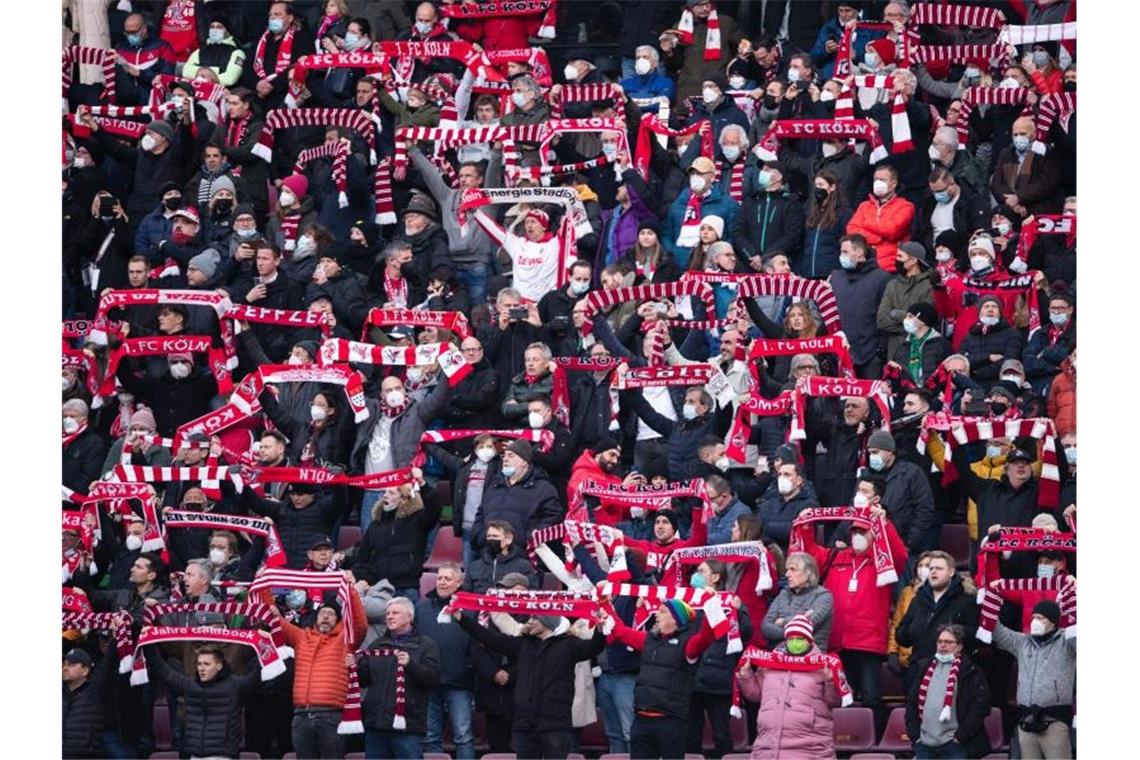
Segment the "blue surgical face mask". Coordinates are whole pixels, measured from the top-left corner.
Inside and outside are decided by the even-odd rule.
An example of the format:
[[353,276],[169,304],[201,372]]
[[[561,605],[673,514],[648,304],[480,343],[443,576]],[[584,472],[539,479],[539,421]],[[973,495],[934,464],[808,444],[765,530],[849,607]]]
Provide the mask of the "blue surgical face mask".
[[1039,564],[1037,567],[1037,578],[1052,578],[1055,574],[1056,570],[1053,565],[1043,564]]
[[953,660],[955,655],[952,653],[935,653],[935,659],[939,662],[944,664],[949,663]]
[[949,191],[944,190],[942,191],[936,191],[932,194],[934,198],[938,204],[945,204],[950,202],[951,198]]
[[289,591],[286,595],[285,601],[287,606],[293,610],[297,610],[303,607],[307,600],[307,594],[305,590],[297,589]]
[[361,39],[359,35],[351,32],[346,32],[344,39],[346,49],[353,50],[360,45]]
[[876,472],[882,471],[885,465],[885,463],[881,454],[876,453],[869,455],[868,460],[869,467]]
[[512,101],[516,107],[521,108],[525,105],[526,99],[525,95],[518,91],[512,92]]
[[515,474],[516,470],[515,466],[506,465],[501,466],[501,471],[504,477],[510,478]]
[[589,289],[589,282],[571,281],[571,290],[574,295],[580,296],[586,293]]
[[855,268],[855,263],[847,256],[842,253],[839,257],[839,262],[841,267],[845,270],[851,270]]
[[214,29],[212,28],[208,30],[208,43],[215,44],[222,42],[225,38],[227,32],[223,29]]
[[757,176],[758,185],[762,188],[766,188],[770,185],[772,176],[768,170],[761,170]]
[[284,19],[278,18],[271,18],[268,23],[268,28],[271,33],[278,34],[284,31],[285,27],[285,23]]
[[702,589],[707,587],[707,580],[704,575],[699,572],[695,572],[691,577],[690,582],[690,586],[695,589]]
[[141,42],[141,35],[137,33],[127,34],[126,37],[129,45],[134,46],[139,46]]
[[987,458],[993,459],[999,457],[1003,454],[1003,448],[1000,446],[988,445],[986,448],[986,454]]
[[1023,135],[1016,135],[1012,137],[1012,143],[1017,152],[1022,153],[1026,152],[1030,145],[1030,137]]
[[1069,317],[1068,313],[1050,313],[1050,320],[1053,325],[1060,327],[1062,327],[1067,324]]
[[1035,67],[1042,68],[1046,66],[1049,62],[1049,58],[1048,53],[1041,51],[1034,51],[1032,55],[1032,60]]
[[421,34],[427,34],[432,28],[432,24],[427,22],[422,22],[416,21],[415,26],[416,30]]

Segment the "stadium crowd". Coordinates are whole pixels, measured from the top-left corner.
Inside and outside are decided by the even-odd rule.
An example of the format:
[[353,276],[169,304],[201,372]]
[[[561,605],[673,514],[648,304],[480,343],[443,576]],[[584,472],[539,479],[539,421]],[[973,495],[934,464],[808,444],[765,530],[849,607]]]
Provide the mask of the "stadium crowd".
[[63,757],[439,758],[584,756],[818,758],[874,751],[929,758],[1074,756],[1076,652],[1076,0],[937,2],[691,0],[428,2],[389,0],[63,0],[62,587]]

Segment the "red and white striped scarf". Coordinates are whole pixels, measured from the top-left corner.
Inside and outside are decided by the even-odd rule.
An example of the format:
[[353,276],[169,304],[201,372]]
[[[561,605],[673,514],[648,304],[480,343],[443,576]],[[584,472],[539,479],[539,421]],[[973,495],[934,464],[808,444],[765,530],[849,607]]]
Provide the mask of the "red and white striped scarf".
[[[714,3],[706,19],[707,27],[703,60],[707,62],[716,62],[720,60],[721,52],[721,37],[718,17]],[[686,46],[694,43],[694,16],[687,6],[683,11],[676,30],[679,41]]]
[[73,77],[73,68],[74,64],[85,65],[101,65],[104,82],[104,89],[101,99],[111,103],[115,102],[116,88],[116,71],[117,55],[113,49],[108,49],[77,45],[64,48],[62,54],[62,97],[67,100]]
[[1076,533],[1066,533],[1029,527],[1006,527],[999,530],[996,536],[985,535],[980,545],[979,550],[978,570],[976,578],[980,587],[986,587],[995,579],[988,576],[988,568],[984,561],[987,555],[1008,552],[1030,552],[1055,551],[1076,554]]
[[[737,664],[737,668],[746,663],[752,667],[770,670],[798,672],[812,672],[826,669],[834,686],[841,698],[841,705],[845,707],[852,705],[854,701],[853,693],[848,681],[840,658],[835,654],[815,652],[800,656],[794,656],[780,651],[765,651],[749,645],[744,651]],[[737,675],[733,680],[733,695],[731,712],[734,717],[741,717],[739,684]]]
[[476,48],[469,42],[454,40],[397,41],[385,40],[379,43],[382,52],[393,59],[412,57],[427,60],[438,58],[447,58],[461,61],[477,80],[496,81],[506,80],[492,65],[485,52]]
[[853,522],[857,527],[870,529],[872,536],[871,546],[876,574],[876,585],[880,587],[895,583],[898,578],[887,535],[885,520],[882,516],[872,517],[870,507],[843,506],[827,508],[810,508],[802,510],[793,522],[789,544],[789,553],[805,551],[804,542],[798,528],[803,525],[820,522]]
[[999,38],[1003,43],[1019,46],[1030,45],[1043,42],[1054,41],[1069,41],[1077,39],[1077,26],[1075,21],[1060,23],[1032,25],[1009,25],[1004,27]]
[[1033,152],[1041,155],[1045,154],[1049,131],[1058,116],[1074,112],[1077,106],[1076,93],[1055,93],[1044,96],[1038,101],[1038,110],[1035,120],[1036,135],[1032,147]]
[[208,119],[215,124],[221,124],[227,91],[223,85],[203,80],[181,78],[168,74],[157,74],[152,81],[149,102],[152,108],[164,103],[169,95],[174,84],[188,85],[193,91],[193,104],[200,105],[205,109]]
[[689,278],[674,282],[658,283],[609,289],[593,290],[586,296],[586,304],[583,316],[585,320],[581,329],[583,336],[589,335],[592,330],[592,318],[598,311],[608,309],[624,303],[682,296],[694,296],[703,301],[709,313],[715,313],[715,302],[713,290],[709,285],[694,278]]
[[770,296],[790,297],[794,299],[809,299],[815,302],[825,326],[830,333],[837,334],[842,330],[837,301],[831,286],[826,280],[814,280],[790,274],[751,274],[717,273],[690,271],[682,275],[681,283],[692,282],[708,286],[712,283],[739,283],[737,294],[737,308],[739,312],[744,312],[742,299]]
[[798,339],[789,338],[783,339],[757,339],[752,342],[746,361],[755,388],[759,388],[759,378],[758,359],[773,356],[794,356],[800,354],[833,354],[838,358],[839,368],[843,376],[854,379],[854,366],[845,334],[839,331],[838,334]]
[[[235,119],[226,120],[225,147],[230,148],[236,147],[245,139],[248,128],[253,119],[253,114],[250,109],[242,116]],[[235,177],[240,177],[242,168],[239,164],[234,164],[231,169],[231,174]]]
[[268,78],[271,80],[289,68],[292,61],[292,49],[295,37],[296,27],[291,25],[280,41],[272,75],[267,73],[264,63],[266,52],[267,42],[272,34],[268,29],[262,34],[258,42],[253,61],[254,70],[259,80]]
[[361,339],[365,340],[368,336],[369,329],[374,326],[407,325],[418,327],[434,327],[452,332],[461,340],[471,336],[469,324],[465,315],[459,311],[448,311],[394,308],[371,308],[365,318]]
[[287,558],[274,523],[261,518],[249,516],[172,510],[164,514],[164,528],[194,528],[237,531],[246,534],[260,536],[265,539],[265,566],[270,567],[280,567],[286,564]]
[[[172,102],[164,102],[156,105],[140,106],[123,106],[111,105],[87,107],[101,128],[109,133],[135,140],[140,139],[147,129],[149,122],[131,120],[141,118],[162,120],[166,115],[174,110],[176,104]],[[68,119],[73,136],[77,138],[86,138],[91,136],[91,131],[80,120],[77,114],[69,114]]]
[[887,157],[887,152],[877,129],[866,119],[854,119],[852,110],[842,115],[840,107],[842,100],[837,102],[836,119],[791,119],[777,120],[771,123],[768,130],[755,148],[756,155],[763,161],[774,161],[778,159],[779,139],[832,139],[842,137],[867,141],[871,150],[868,159],[869,163],[875,163]]
[[499,438],[516,439],[525,439],[538,446],[540,451],[545,452],[549,451],[553,445],[554,435],[552,431],[545,429],[450,429],[426,430],[419,441],[420,447],[413,457],[411,465],[415,467],[422,467],[428,457],[422,448],[423,444],[430,443],[439,444],[477,437],[483,435],[492,435]]
[[[348,688],[340,722],[337,733],[343,735],[359,734],[364,732],[358,671],[360,657],[396,657],[403,650],[395,648],[382,647],[360,650],[355,653],[356,659],[348,668]],[[394,730],[402,731],[406,729],[406,676],[405,667],[397,662],[394,683],[395,693],[394,714],[392,726]],[[378,684],[371,688],[379,688]]]
[[[951,716],[961,659],[960,656],[955,656],[951,663],[943,698],[943,706],[939,715],[940,722],[949,722]],[[922,678],[918,692],[918,713],[921,721],[927,697],[930,682],[936,669],[940,663],[936,658],[932,658]]]
[[280,657],[269,633],[259,629],[229,629],[217,627],[161,626],[143,626],[136,644],[130,680],[132,687],[149,683],[143,646],[154,644],[177,642],[197,642],[208,641],[220,644],[237,644],[250,647],[255,651],[260,665],[262,682],[271,680],[286,672],[286,666]]
[[362,69],[365,76],[377,74],[384,75],[391,71],[391,61],[385,54],[366,51],[354,51],[346,53],[323,53],[306,55],[299,58],[291,68],[288,93],[286,97],[286,106],[292,108],[297,107],[307,80],[308,72],[312,70],[335,69]]
[[988,420],[977,418],[964,417],[951,420],[950,436],[944,436],[945,450],[945,465],[942,483],[945,487],[958,478],[957,469],[953,465],[953,452],[957,446],[980,441],[986,441],[996,438],[1032,437],[1039,440],[1044,440],[1041,475],[1038,485],[1038,505],[1047,508],[1055,508],[1058,503],[1060,489],[1056,447],[1056,429],[1053,419],[1045,417],[1014,420]]
[[[714,139],[711,124],[707,119],[703,119],[689,126],[673,129],[660,121],[656,115],[646,114],[641,117],[638,129],[634,160],[634,165],[644,180],[648,181],[652,148],[651,141],[654,135],[663,135],[669,137],[678,137],[698,134],[701,141],[700,155],[711,160],[714,158]],[[704,124],[709,125],[704,134],[699,131]]]
[[684,565],[698,565],[709,559],[715,559],[724,562],[752,562],[758,566],[758,577],[754,591],[759,594],[774,588],[774,581],[769,571],[768,552],[763,543],[758,540],[675,549],[670,555],[665,567],[666,572],[670,566],[674,567],[676,575],[675,581],[676,585],[682,585],[684,581]]
[[741,464],[746,460],[746,447],[748,443],[753,416],[783,416],[791,414],[794,410],[793,392],[789,390],[783,392],[773,399],[767,399],[752,393],[746,401],[737,405],[737,410],[733,425],[730,431],[728,443],[725,453],[727,457]]
[[[163,548],[157,509],[157,495],[154,488],[148,483],[121,483],[101,481],[94,484],[87,495],[82,497],[74,496],[72,500],[82,505],[85,511],[95,515],[95,504],[106,503],[109,509],[120,515],[132,515],[133,511],[127,501],[131,499],[140,501],[145,526],[143,540],[142,551],[155,551]],[[98,538],[100,531],[97,527],[95,533]]]
[[362,135],[369,143],[369,163],[376,163],[375,144],[375,125],[367,113],[361,110],[345,108],[298,108],[294,109],[274,109],[267,113],[264,127],[252,152],[268,162],[272,163],[276,129],[302,127],[328,127],[335,126],[354,130]]
[[62,552],[62,562],[64,582],[72,578],[78,569],[81,562],[85,557],[90,559],[90,571],[93,575],[96,571],[92,555],[95,539],[93,532],[86,522],[87,510],[81,511],[62,511],[61,516],[61,530],[74,532],[78,534],[80,542],[80,548]]
[[[855,76],[850,84],[843,87],[836,99],[835,120],[846,120],[854,117],[854,88],[887,89],[894,87],[894,76],[881,74]],[[906,112],[906,103],[908,99],[900,93],[896,93],[892,101],[891,110],[891,128],[892,144],[890,152],[896,154],[914,149],[909,118]]]
[[562,86],[558,97],[550,101],[551,119],[563,119],[564,105],[569,103],[590,102],[605,100],[612,100],[616,120],[625,121],[624,93],[618,89],[618,85],[608,82],[587,84],[566,84]]
[[[545,128],[540,136],[539,154],[542,164],[546,165],[548,156],[552,151],[552,143],[555,138],[571,133],[583,133],[608,132],[616,135],[618,142],[617,148],[619,153],[628,152],[627,130],[624,117],[614,118],[552,119],[542,124]],[[579,229],[579,235],[583,236],[583,232]]]
[[[580,576],[581,572],[571,550],[576,546],[585,545],[590,553],[598,559],[600,565],[607,573],[608,581],[621,582],[630,580],[623,532],[611,526],[568,519],[549,527],[532,531],[527,547],[528,554],[533,562],[541,547],[551,541],[561,539],[566,557],[563,567],[551,567],[550,571],[561,578],[561,569],[574,576]],[[599,556],[597,549],[598,544],[604,551],[604,556]]]
[[123,357],[162,356],[174,353],[203,353],[207,355],[207,361],[218,385],[218,394],[225,395],[232,391],[233,386],[222,349],[213,346],[211,336],[177,335],[179,336],[160,336],[145,338],[127,338],[109,353],[107,365],[99,395],[105,397],[115,394],[114,381],[118,367]]
[[1065,637],[1073,637],[1076,633],[1077,602],[1076,597],[1077,591],[1073,576],[1063,573],[1046,578],[999,579],[992,581],[978,591],[980,608],[979,625],[976,635],[977,639],[984,643],[991,643],[1001,609],[1005,600],[1004,592],[1032,593],[1055,592],[1055,600],[1060,608],[1061,618],[1057,627],[1065,629]]
[[[310,382],[334,384],[344,387],[349,404],[354,414],[354,421],[360,422],[369,417],[364,395],[362,374],[347,366],[324,366],[316,364],[300,365],[281,365],[263,364],[245,377],[231,398],[231,403],[239,415],[250,416],[260,409],[257,399],[266,384],[289,382]],[[218,429],[212,429],[207,415],[180,426],[177,434],[178,438],[190,436],[195,431],[213,435]],[[211,422],[215,424],[222,423],[227,427],[239,421],[233,415],[228,414]]]
[[[62,351],[62,367],[70,367],[82,371],[84,375],[82,382],[92,397],[92,408],[102,407],[102,399],[98,394],[100,382],[98,364],[96,358],[78,349],[65,348]],[[64,440],[65,447],[69,439],[65,435]]]
[[[727,167],[730,171],[728,192],[731,198],[739,203],[743,202],[743,177],[746,166],[746,160],[739,160],[735,163],[731,164]],[[716,165],[718,176],[721,176],[726,168],[723,162],[718,161]]]
[[278,309],[246,304],[234,304],[225,312],[224,319],[231,321],[238,320],[261,324],[268,324],[282,327],[318,329],[322,332],[322,336],[327,338],[330,332],[330,328],[322,312],[305,310]]
[[343,637],[347,646],[353,648],[360,643],[354,640],[352,615],[353,609],[349,595],[359,593],[350,585],[343,572],[275,569],[265,569],[253,582],[249,587],[250,598],[260,598],[265,593],[272,594],[273,589],[281,588],[306,590],[310,595],[318,598],[326,591],[335,591],[341,608]]
[[[180,304],[186,306],[209,306],[214,310],[219,320],[219,328],[226,368],[232,370],[237,368],[238,363],[231,321],[223,319],[232,306],[228,296],[214,291],[178,289],[147,289],[123,289],[109,291],[101,297],[95,316],[95,321],[106,320],[106,315],[111,309],[137,305],[172,304]],[[98,345],[107,345],[107,333],[98,329],[94,329],[89,333],[90,340]]]
[[452,388],[460,383],[473,369],[454,345],[448,342],[423,344],[412,346],[381,346],[368,343],[333,338],[325,341],[320,348],[320,361],[322,365],[344,362],[372,364],[390,366],[408,366],[427,365],[437,361]]
[[[642,599],[646,602],[635,615],[635,627],[643,625],[658,607],[663,603],[670,600],[679,600],[702,610],[705,615],[705,620],[714,635],[719,638],[729,634],[732,623],[729,612],[734,609],[725,603],[735,595],[726,593],[720,593],[710,589],[699,589],[686,587],[621,583],[614,583],[607,580],[599,582],[596,587],[596,592],[599,597],[608,599],[617,596],[629,596]],[[609,611],[612,616],[616,617],[611,607]],[[738,645],[735,651],[741,651]]]
[[966,150],[969,137],[969,121],[975,106],[980,104],[995,105],[1018,105],[1027,106],[1027,97],[1030,91],[1025,88],[1004,88],[970,87],[963,92],[961,99],[961,110],[955,127],[958,137],[958,150]]
[[498,613],[538,616],[562,616],[592,619],[598,609],[598,603],[593,594],[564,591],[541,591],[531,590],[521,591],[493,590],[483,594],[479,594],[459,591],[452,595],[438,618],[440,622],[449,621],[454,612],[464,610],[489,614]]
[[788,440],[794,441],[806,439],[805,421],[807,397],[863,397],[874,403],[879,410],[882,421],[882,429],[890,431],[890,414],[891,392],[889,384],[879,380],[861,380],[842,378],[819,377],[802,377],[797,383],[794,395],[794,415]]
[[132,620],[130,613],[125,610],[102,613],[64,611],[62,617],[62,630],[78,629],[83,630],[101,629],[114,631],[116,645],[116,653],[119,658],[118,673],[125,674],[131,672],[134,647],[131,630]]
[[447,19],[454,18],[464,20],[538,15],[543,13],[537,37],[554,40],[557,14],[557,0],[516,0],[512,2],[504,2],[500,0],[445,4],[439,8],[441,15]]
[[965,26],[979,28],[1000,28],[1007,23],[1004,13],[997,9],[964,5],[925,3],[914,3],[908,18],[908,25],[912,27],[923,25],[946,26]]
[[1028,254],[1039,235],[1066,235],[1066,246],[1071,247],[1075,246],[1076,238],[1076,214],[1042,214],[1028,216],[1023,220],[1018,239],[1014,262],[1010,263],[1010,269],[1016,272],[1026,272],[1028,265]]
[[332,158],[331,176],[338,193],[338,207],[345,208],[349,203],[347,196],[347,169],[348,147],[343,143],[338,141],[303,150],[299,153],[293,169],[295,174],[303,174],[308,163],[313,160],[323,158]]
[[[859,20],[854,28],[845,27],[837,44],[834,61],[833,78],[842,80],[851,74],[851,47],[853,39],[858,29],[889,32],[894,30],[893,22],[871,22]],[[904,60],[909,59],[909,41],[905,36],[901,36],[896,43],[896,49],[902,47],[901,54],[896,53],[896,60]]]
[[[714,511],[702,478],[697,478],[686,481],[673,481],[660,486],[633,486],[596,484],[583,481],[571,498],[566,518],[583,522],[590,521],[584,498],[586,496],[598,497],[601,501],[620,505],[644,507],[648,503],[658,503],[667,508],[672,499],[683,498],[698,499],[702,504],[695,518],[705,523],[714,516]],[[658,567],[664,565],[650,563],[650,567]],[[659,559],[664,560],[665,554]]]

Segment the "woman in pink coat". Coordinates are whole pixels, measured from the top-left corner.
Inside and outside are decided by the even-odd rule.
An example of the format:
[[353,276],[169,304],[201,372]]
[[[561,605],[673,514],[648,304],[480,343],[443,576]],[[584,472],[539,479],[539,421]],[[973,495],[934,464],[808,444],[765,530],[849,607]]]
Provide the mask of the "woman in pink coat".
[[[757,721],[757,737],[750,752],[752,760],[769,758],[783,760],[798,758],[815,760],[819,758],[836,758],[831,708],[841,702],[826,668],[801,672],[773,668],[757,669],[746,663],[737,672],[741,692],[746,699],[761,703]],[[814,643],[811,621],[807,615],[796,615],[784,626],[785,640],[774,651],[797,657],[820,652]]]

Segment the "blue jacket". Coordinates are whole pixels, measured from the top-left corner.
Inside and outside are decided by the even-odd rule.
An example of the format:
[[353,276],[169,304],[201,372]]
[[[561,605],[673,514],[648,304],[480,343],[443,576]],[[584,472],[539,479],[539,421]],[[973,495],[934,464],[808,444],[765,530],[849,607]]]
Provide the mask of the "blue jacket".
[[[682,226],[691,191],[686,187],[672,204],[660,235],[660,243],[673,257],[678,267],[683,270],[688,269],[692,247],[677,247],[676,240]],[[712,215],[720,216],[724,220],[726,232],[734,227],[740,207],[718,183],[701,202],[701,218]]]
[[[825,81],[832,77],[836,53],[829,53],[825,50],[828,39],[833,39],[838,43],[843,35],[843,28],[837,17],[833,17],[821,27],[815,43],[810,51],[815,67],[820,73],[820,82]],[[866,44],[876,38],[882,36],[882,32],[876,33],[866,29],[857,28],[852,43],[856,62],[862,60]]]
[[[826,279],[832,271],[839,268],[839,238],[845,234],[846,227],[852,215],[852,211],[848,206],[838,210],[837,221],[835,225],[825,228],[820,227],[810,228],[805,224],[801,251],[794,265],[795,274],[813,279]],[[808,210],[809,200],[805,205],[805,220]]]
[[145,255],[151,264],[161,263],[163,258],[158,251],[158,246],[161,241],[170,239],[173,231],[173,219],[165,217],[165,208],[161,203],[154,210],[142,218],[135,236],[135,254],[140,255]]
[[746,515],[752,515],[752,510],[738,499],[734,498],[733,502],[722,512],[713,516],[708,523],[708,532],[707,545],[713,545],[731,542],[731,530],[738,517]]
[[738,108],[731,97],[725,96],[720,101],[712,110],[702,101],[697,104],[685,124],[691,125],[699,121],[707,119],[712,123],[716,154],[720,158],[719,137],[724,127],[730,124],[736,124],[742,127],[747,135],[750,126],[747,117],[742,110]]
[[[622,80],[620,85],[630,99],[645,99],[659,97],[666,97],[672,100],[675,93],[675,84],[673,80],[654,71],[644,76],[635,75]],[[643,113],[657,113],[659,107],[657,103],[639,107]]]
[[[617,640],[607,645],[602,666],[603,673],[636,675],[640,669],[640,653]],[[585,576],[594,584],[607,579],[606,573],[601,569],[596,560],[584,546],[580,545],[573,548],[573,553]],[[628,626],[632,626],[636,602],[633,597],[622,596],[612,599],[615,613]],[[637,583],[645,581],[635,560],[630,556],[628,563],[632,576],[631,582]]]
[[445,600],[440,598],[437,591],[432,590],[417,602],[415,613],[415,628],[420,635],[429,637],[439,645],[440,657],[440,686],[444,687],[466,689],[473,689],[472,673],[469,662],[470,636],[457,624],[451,620],[441,625],[436,618],[445,606]]
[[[150,28],[146,39],[138,47],[125,42],[115,50],[119,60],[116,67],[116,102],[121,105],[147,105],[151,86],[157,74],[175,74],[175,54],[170,45],[156,34],[154,29]],[[138,69],[138,76],[131,76],[126,69],[127,64]]]

